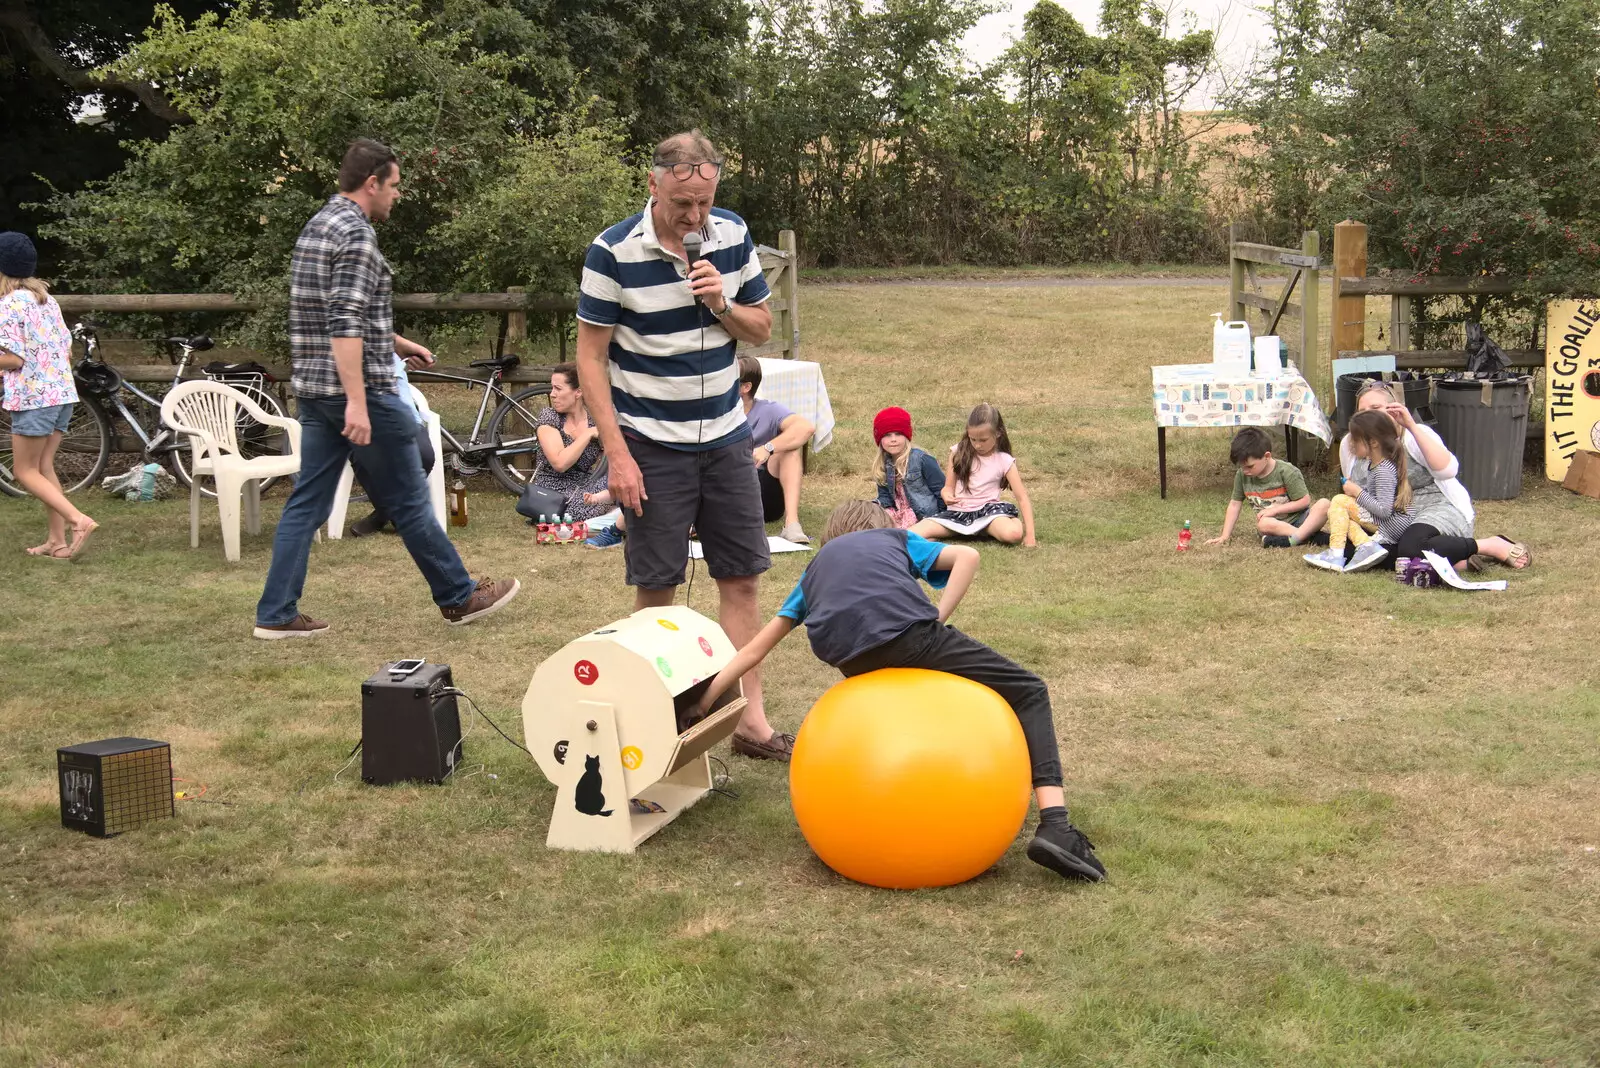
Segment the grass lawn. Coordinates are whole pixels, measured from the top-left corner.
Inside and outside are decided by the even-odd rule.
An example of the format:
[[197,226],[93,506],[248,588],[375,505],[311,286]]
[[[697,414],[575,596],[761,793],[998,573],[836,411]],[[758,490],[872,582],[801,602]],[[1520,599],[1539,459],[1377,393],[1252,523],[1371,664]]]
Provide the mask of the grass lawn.
[[[983,290],[889,286],[820,289],[805,302],[803,356],[824,363],[840,427],[807,484],[805,523],[814,533],[837,500],[870,494],[871,413],[889,403],[914,411],[917,442],[941,455],[980,398],[1002,406],[1036,503],[1041,545],[1035,550],[992,548],[956,623],[1046,676],[1053,690],[1074,819],[1095,839],[1112,878],[1102,886],[1067,885],[1012,850],[992,873],[952,890],[893,894],[843,882],[812,857],[791,818],[783,768],[727,755],[737,799],[710,797],[630,858],[548,852],[543,844],[553,792],[530,760],[477,722],[465,758],[487,770],[443,787],[367,788],[340,767],[359,733],[359,682],[386,660],[413,654],[452,664],[457,682],[513,735],[534,668],[569,638],[628,613],[620,553],[535,548],[506,496],[483,484],[458,543],[474,572],[521,577],[521,599],[484,625],[446,629],[396,538],[317,545],[304,605],[335,628],[317,642],[257,643],[249,634],[280,496],[238,565],[224,564],[213,509],[200,551],[188,549],[186,504],[89,500],[102,528],[85,560],[64,566],[22,556],[40,526],[34,503],[0,499],[5,586],[0,766],[0,1063],[8,1065],[1580,1065],[1600,1060],[1600,776],[1594,626],[1600,507],[1529,474],[1520,500],[1481,503],[1478,528],[1530,542],[1536,562],[1500,595],[1406,590],[1379,574],[1331,576],[1241,534],[1225,549],[1197,548],[1220,524],[1231,476],[1223,430],[1171,434],[1172,498],[1157,498],[1148,365],[1204,358],[1225,286]],[[54,748],[119,734],[170,740],[177,774],[209,787],[174,818],[104,842],[59,827]],[[795,636],[776,652],[766,678],[772,719],[791,730],[834,677]],[[775,609],[805,562],[780,556],[761,595]],[[1195,521],[1197,551],[1172,551],[1183,520]],[[692,606],[713,610],[703,571]]]

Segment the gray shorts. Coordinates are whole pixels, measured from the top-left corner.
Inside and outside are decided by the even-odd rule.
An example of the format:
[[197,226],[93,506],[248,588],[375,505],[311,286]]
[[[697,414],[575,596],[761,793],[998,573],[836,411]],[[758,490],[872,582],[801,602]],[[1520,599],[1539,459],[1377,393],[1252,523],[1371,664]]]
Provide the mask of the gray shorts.
[[642,503],[642,516],[627,515],[627,537],[624,543],[627,584],[647,589],[664,589],[683,584],[687,565],[690,526],[696,529],[712,579],[736,578],[761,574],[771,567],[752,443],[748,438],[715,449],[693,452],[672,449],[630,434],[627,445],[641,472],[647,497]]

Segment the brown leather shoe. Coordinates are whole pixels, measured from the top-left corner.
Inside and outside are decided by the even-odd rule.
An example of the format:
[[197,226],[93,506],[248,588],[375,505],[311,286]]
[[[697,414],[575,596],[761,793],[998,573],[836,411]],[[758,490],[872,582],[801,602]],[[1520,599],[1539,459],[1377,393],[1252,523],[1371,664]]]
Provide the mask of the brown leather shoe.
[[732,749],[739,754],[755,759],[767,759],[788,763],[791,758],[795,737],[792,733],[775,732],[770,739],[764,742],[759,742],[738,733],[732,734]]
[[288,638],[305,638],[317,636],[326,633],[330,627],[327,622],[314,620],[302,613],[297,615],[292,621],[280,625],[270,626],[256,625],[253,632],[254,637],[265,640],[276,640]]
[[521,588],[519,580],[494,580],[485,578],[478,581],[472,595],[462,604],[439,609],[449,625],[461,625],[473,622],[497,611],[515,598]]

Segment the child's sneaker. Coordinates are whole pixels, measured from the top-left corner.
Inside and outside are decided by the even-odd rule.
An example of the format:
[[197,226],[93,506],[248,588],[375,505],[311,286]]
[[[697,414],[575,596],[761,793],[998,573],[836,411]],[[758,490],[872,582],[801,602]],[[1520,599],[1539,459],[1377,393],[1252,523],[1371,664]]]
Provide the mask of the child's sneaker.
[[1261,539],[1263,548],[1289,548],[1293,544],[1288,536],[1280,535],[1263,535]]
[[588,547],[594,549],[608,549],[620,545],[624,539],[624,534],[614,525],[601,529],[583,542]]
[[1106,879],[1106,870],[1095,854],[1093,845],[1085,835],[1069,822],[1061,823],[1047,823],[1041,822],[1026,849],[1027,858],[1065,877],[1097,882]]
[[1319,553],[1307,554],[1303,557],[1306,562],[1321,569],[1340,572],[1344,570],[1344,558],[1342,549],[1337,550],[1330,548]]
[[1348,564],[1344,566],[1343,571],[1354,572],[1364,570],[1377,564],[1389,555],[1387,548],[1374,540],[1368,542],[1357,548]]

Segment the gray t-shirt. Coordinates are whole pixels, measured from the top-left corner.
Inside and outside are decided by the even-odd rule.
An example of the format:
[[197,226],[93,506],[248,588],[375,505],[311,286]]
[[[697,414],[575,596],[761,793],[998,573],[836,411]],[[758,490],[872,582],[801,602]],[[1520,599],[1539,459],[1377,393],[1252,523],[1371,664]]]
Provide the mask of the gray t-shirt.
[[950,572],[933,570],[943,547],[908,531],[890,528],[852,532],[833,538],[820,548],[777,614],[805,626],[815,656],[835,667],[897,638],[917,622],[938,620],[938,611],[918,584],[919,578],[938,589],[945,586]]
[[746,418],[754,448],[765,445],[781,433],[781,423],[794,413],[784,405],[768,400],[756,399],[746,414]]

